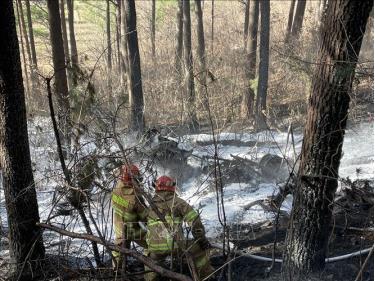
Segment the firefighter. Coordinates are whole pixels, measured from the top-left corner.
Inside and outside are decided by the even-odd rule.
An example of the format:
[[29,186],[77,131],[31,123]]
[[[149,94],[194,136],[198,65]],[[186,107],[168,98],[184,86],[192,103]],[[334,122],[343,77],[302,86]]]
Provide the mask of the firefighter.
[[[146,249],[147,248],[147,244],[145,240],[146,232],[140,225],[139,222],[146,222],[147,216],[147,211],[142,197],[136,191],[135,187],[139,186],[142,180],[140,172],[138,167],[134,165],[123,165],[120,171],[120,175],[117,184],[112,193],[112,198],[113,218],[115,237],[115,245],[122,245],[129,249],[132,241]],[[115,260],[114,263],[115,267],[121,267],[123,262],[122,257],[119,252],[114,251],[112,253]]]
[[[210,246],[209,242],[205,236],[205,231],[198,213],[185,201],[177,196],[176,192],[176,184],[174,180],[167,176],[162,176],[156,180],[154,186],[156,191],[152,201],[154,206],[158,209],[165,221],[162,221],[153,208],[149,211],[147,223],[148,230],[146,239],[148,246],[148,255],[158,264],[162,264],[165,260],[167,256],[171,256],[172,262],[179,259],[187,253],[193,259],[196,271],[201,279],[209,276],[214,270],[210,264],[208,250]],[[184,222],[190,227],[194,240],[185,239],[182,226]],[[159,276],[154,272],[146,273],[145,280],[148,281],[159,280]]]

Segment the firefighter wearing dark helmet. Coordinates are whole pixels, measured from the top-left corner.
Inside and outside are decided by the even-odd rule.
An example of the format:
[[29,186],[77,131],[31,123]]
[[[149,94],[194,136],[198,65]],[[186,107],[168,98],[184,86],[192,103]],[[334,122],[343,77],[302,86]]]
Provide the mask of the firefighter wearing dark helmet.
[[[178,259],[182,257],[187,250],[193,259],[196,269],[200,279],[207,277],[214,271],[210,264],[208,250],[210,245],[205,235],[205,231],[198,213],[185,201],[176,195],[176,185],[174,180],[167,176],[160,176],[155,183],[155,195],[152,202],[164,218],[165,222],[161,221],[158,215],[152,210],[149,211],[147,223],[148,231],[146,240],[148,245],[148,253],[149,257],[159,264],[163,262],[167,256],[172,256],[173,259]],[[191,228],[192,234],[195,240],[186,240],[183,235],[182,222],[187,223]],[[159,276],[154,272],[146,273],[145,280],[148,281],[159,280]]]
[[[146,240],[145,242],[146,231],[140,227],[139,222],[146,222],[147,214],[147,210],[145,209],[145,205],[141,196],[137,194],[135,187],[138,186],[141,180],[141,175],[137,166],[133,165],[123,165],[120,170],[120,175],[117,184],[112,193],[112,198],[113,218],[115,237],[115,245],[122,245],[129,248],[132,241],[145,248],[147,247]],[[121,256],[117,251],[112,252],[115,259],[115,265],[119,267],[122,265],[122,261]]]

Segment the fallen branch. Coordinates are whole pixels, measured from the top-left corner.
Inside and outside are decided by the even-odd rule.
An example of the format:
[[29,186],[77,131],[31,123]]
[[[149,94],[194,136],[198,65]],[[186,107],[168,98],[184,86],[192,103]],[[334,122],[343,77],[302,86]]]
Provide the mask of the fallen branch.
[[[328,258],[324,259],[326,263],[330,263],[339,261],[354,257],[363,255],[369,253],[370,257],[374,249],[374,245],[373,247],[354,252],[344,255]],[[275,259],[261,256],[248,253],[249,252],[241,251],[234,251],[234,253],[238,255],[243,256],[249,257],[253,259],[262,261],[271,262],[273,261],[278,263],[282,263],[284,261],[281,259]],[[214,243],[211,244],[212,248],[223,250],[221,249],[223,249],[221,245]]]
[[139,253],[129,249],[117,246],[110,242],[105,240],[101,240],[99,237],[89,234],[85,234],[72,232],[62,229],[53,225],[44,223],[38,223],[37,225],[43,228],[48,229],[66,236],[73,238],[86,240],[95,242],[104,246],[113,251],[121,252],[122,253],[131,256],[161,275],[175,280],[184,281],[192,281],[192,279],[185,275],[168,270],[156,264],[155,264],[153,260]]

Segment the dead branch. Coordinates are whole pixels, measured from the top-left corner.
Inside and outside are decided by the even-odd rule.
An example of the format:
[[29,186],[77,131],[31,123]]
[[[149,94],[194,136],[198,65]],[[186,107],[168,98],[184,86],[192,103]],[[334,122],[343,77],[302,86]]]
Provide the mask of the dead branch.
[[117,246],[110,242],[105,240],[103,240],[96,236],[90,234],[86,234],[71,232],[60,228],[50,224],[41,223],[36,224],[41,227],[58,233],[72,238],[81,239],[91,241],[103,245],[110,250],[120,252],[131,256],[161,275],[175,280],[186,281],[192,281],[192,279],[185,275],[168,270],[156,264],[155,264],[153,260],[135,251]]

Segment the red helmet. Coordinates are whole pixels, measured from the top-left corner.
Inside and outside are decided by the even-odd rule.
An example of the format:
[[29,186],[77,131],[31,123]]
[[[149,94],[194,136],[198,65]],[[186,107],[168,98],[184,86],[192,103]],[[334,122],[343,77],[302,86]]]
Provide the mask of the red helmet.
[[139,168],[135,165],[131,164],[129,165],[123,165],[121,168],[121,170],[119,178],[125,185],[132,185],[133,183],[133,179],[138,179],[141,177]]
[[155,190],[158,191],[173,191],[173,193],[176,189],[176,184],[175,180],[167,176],[160,176],[156,181],[155,186]]

